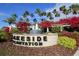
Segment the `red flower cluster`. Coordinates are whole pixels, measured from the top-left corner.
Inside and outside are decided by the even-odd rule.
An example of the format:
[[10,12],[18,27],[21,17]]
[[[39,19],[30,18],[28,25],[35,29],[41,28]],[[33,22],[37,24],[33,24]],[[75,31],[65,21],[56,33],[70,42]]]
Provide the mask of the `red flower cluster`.
[[17,23],[16,24],[17,28],[22,32],[27,32],[28,28],[27,30],[27,25],[28,27],[29,23],[23,22],[19,22]]
[[63,25],[68,24],[69,24],[69,19],[60,19],[60,21],[58,21],[58,23]]
[[69,21],[72,28],[76,28],[79,27],[79,17],[74,17],[69,20],[71,21]]
[[49,27],[47,28],[52,27],[53,23],[53,22],[48,21],[44,21],[39,24],[42,28],[46,28]]
[[3,27],[3,30],[6,32],[10,32],[10,28],[8,27]]
[[79,17],[71,17],[73,18],[62,19],[56,23],[61,24],[63,25],[66,24],[70,25],[72,29],[79,29]]

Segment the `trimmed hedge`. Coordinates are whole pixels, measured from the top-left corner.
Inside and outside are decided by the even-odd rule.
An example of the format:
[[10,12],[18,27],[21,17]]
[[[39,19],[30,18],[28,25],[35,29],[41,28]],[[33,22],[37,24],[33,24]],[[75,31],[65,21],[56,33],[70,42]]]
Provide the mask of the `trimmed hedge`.
[[59,36],[58,43],[58,44],[63,46],[69,48],[73,49],[76,48],[76,40],[68,37],[66,36],[61,36],[60,38]]

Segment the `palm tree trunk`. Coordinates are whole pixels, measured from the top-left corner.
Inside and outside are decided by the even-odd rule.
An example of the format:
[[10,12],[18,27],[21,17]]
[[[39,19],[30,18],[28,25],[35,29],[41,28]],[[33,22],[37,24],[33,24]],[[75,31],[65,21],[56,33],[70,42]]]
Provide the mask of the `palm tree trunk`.
[[47,26],[47,32],[49,32],[49,28]]
[[9,32],[10,32],[12,28],[11,24],[9,24]]
[[61,26],[60,29],[61,33],[63,30],[63,26]]

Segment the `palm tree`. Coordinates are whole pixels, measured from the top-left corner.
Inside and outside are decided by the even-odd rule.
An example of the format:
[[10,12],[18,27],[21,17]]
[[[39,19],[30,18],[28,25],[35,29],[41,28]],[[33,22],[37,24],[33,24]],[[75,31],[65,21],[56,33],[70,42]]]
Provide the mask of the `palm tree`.
[[29,23],[30,19],[29,21],[29,18],[26,18],[26,22]]
[[34,29],[37,30],[38,28],[37,19],[35,19],[37,18],[33,19],[33,21],[35,24],[34,25]]
[[46,16],[46,12],[42,12],[41,11],[40,16]]
[[56,9],[54,9],[53,12],[55,16],[55,17],[59,17],[60,15]]
[[49,18],[50,20],[54,19],[54,17],[50,16]]
[[77,14],[79,11],[79,4],[72,4],[70,7],[71,10],[73,14]]
[[21,21],[23,21],[23,18],[18,19]]
[[48,12],[47,14],[47,18],[48,17],[52,16],[51,12]]
[[58,12],[57,11],[55,8],[53,11],[54,14]]
[[41,12],[41,10],[40,9],[37,9],[36,8],[35,13],[40,14]]
[[69,9],[66,9],[66,7],[64,5],[60,7],[60,11],[64,12],[62,13],[66,15],[66,19],[67,17],[67,16],[71,11],[70,7]]
[[15,20],[14,19],[10,17],[11,18],[7,18],[7,19],[3,21],[9,24],[10,25],[15,23]]
[[9,24],[10,31],[9,29],[10,32],[12,27],[11,24],[15,24],[16,23],[16,19],[18,16],[16,14],[12,14],[11,17],[8,18],[3,21]]
[[36,18],[32,20],[34,21],[32,22],[37,23],[37,19]]
[[41,19],[42,22],[46,20],[45,19]]
[[62,12],[66,15],[66,19],[68,14],[69,14],[69,10],[66,9]]
[[24,18],[30,15],[31,14],[27,11],[25,11],[23,15]]
[[25,20],[23,21],[29,22],[29,20],[28,16],[31,16],[29,12],[27,11],[25,11],[22,16],[23,16],[22,21]]
[[46,16],[51,20],[54,19],[52,13],[50,12],[48,12]]
[[12,14],[12,19],[13,17],[16,21],[16,18],[19,17],[15,14]]
[[62,11],[66,8],[65,7],[64,5],[60,7],[60,11]]
[[8,18],[4,20],[5,23],[6,21],[9,25],[17,23],[16,22],[16,18],[19,17],[15,14],[12,14],[11,17]]
[[29,15],[32,17],[34,17],[34,14],[32,13]]

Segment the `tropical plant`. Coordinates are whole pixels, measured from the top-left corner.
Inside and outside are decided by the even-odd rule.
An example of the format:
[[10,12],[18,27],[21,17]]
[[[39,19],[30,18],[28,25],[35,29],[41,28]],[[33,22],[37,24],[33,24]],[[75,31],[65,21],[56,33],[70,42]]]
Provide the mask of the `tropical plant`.
[[59,26],[54,26],[56,27],[52,27],[52,32],[55,33],[60,32],[61,27]]
[[37,23],[37,19],[36,18],[32,20],[34,21],[32,22]]
[[41,14],[41,10],[37,8],[35,11],[35,13],[39,14],[40,15]]
[[40,27],[43,28],[47,28],[47,32],[49,32],[49,28],[52,27],[52,22],[48,21],[43,21],[40,23]]
[[2,30],[0,28],[0,42],[6,41],[6,33]]
[[19,31],[23,32],[27,32],[28,28],[27,30],[28,23],[24,22],[19,22],[17,23],[16,24],[16,25],[19,30]]
[[73,49],[76,48],[76,40],[65,36],[61,36],[60,38],[59,36],[58,43],[58,44],[63,46],[69,48]]
[[45,20],[45,19],[41,19],[42,22],[47,20]]
[[27,11],[26,10],[23,14],[23,16],[24,18],[30,15],[31,14]]
[[16,20],[17,17],[19,17],[15,14],[12,14],[11,17],[8,18],[3,21],[6,22],[10,25],[13,24],[15,24]]
[[51,11],[50,13],[49,11],[47,14],[47,17],[51,17],[52,15]]
[[48,12],[46,16],[47,16],[47,18],[51,20],[54,19],[54,18],[51,12]]
[[42,12],[41,11],[40,16],[46,16],[46,12]]
[[[16,18],[19,17],[15,14],[12,14],[11,17],[8,18],[3,21],[9,24],[9,28],[11,29],[13,27],[11,25],[16,23]],[[10,30],[10,31],[11,31],[12,30]]]
[[79,4],[72,4],[70,7],[71,10],[73,14],[78,14],[79,8]]
[[30,19],[29,21],[29,18],[26,18],[26,22],[29,23]]
[[19,29],[17,28],[13,28],[12,31],[12,33],[20,33]]
[[6,22],[10,25],[15,23],[15,20],[10,17],[11,18],[7,18],[7,19],[3,21]]
[[64,11],[65,10],[65,6],[64,5],[60,7],[60,11]]
[[23,18],[20,18],[19,21],[23,21]]
[[34,14],[32,13],[29,15],[32,17],[34,17]]
[[71,9],[69,8],[70,9],[66,9],[66,7],[64,5],[60,7],[60,11],[62,11],[62,13],[66,15],[66,19],[67,17],[67,16],[70,12]]
[[54,9],[53,12],[55,16],[55,17],[59,17],[60,15],[56,9]]
[[19,17],[15,14],[12,14],[11,17],[16,20],[16,18]]

